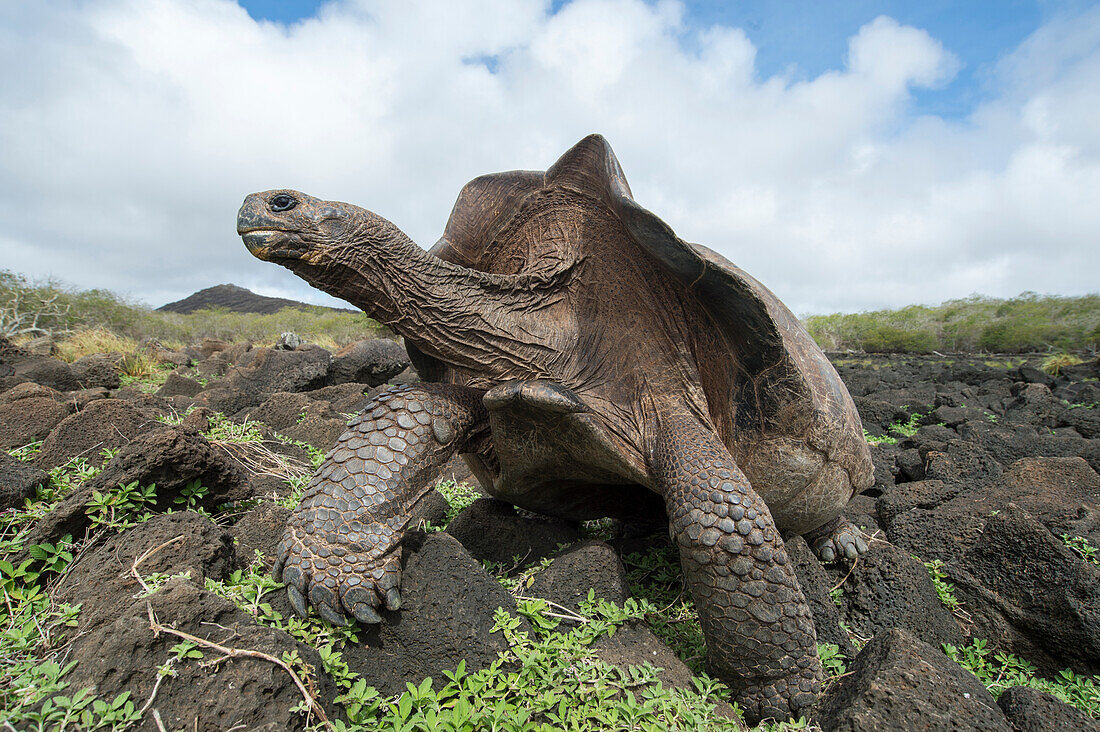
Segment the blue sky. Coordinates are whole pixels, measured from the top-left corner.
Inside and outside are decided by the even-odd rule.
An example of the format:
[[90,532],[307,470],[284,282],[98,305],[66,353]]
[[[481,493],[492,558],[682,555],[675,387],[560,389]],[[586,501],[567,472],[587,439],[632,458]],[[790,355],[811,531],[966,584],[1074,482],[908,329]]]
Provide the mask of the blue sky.
[[284,187],[359,205],[388,218],[426,249],[438,240],[461,185],[480,174],[513,169],[544,170],[585,134],[600,132],[611,142],[638,202],[665,220],[680,237],[713,248],[759,279],[799,314],[897,307],[983,294],[1010,298],[1025,290],[1068,295],[1095,292],[1100,278],[1100,206],[1100,5],[1079,0],[731,2],[635,0],[331,0],[321,13],[318,3],[221,0],[97,0],[93,2],[0,2],[0,66],[19,69],[0,88],[0,268],[125,293],[155,306],[228,281],[265,294],[333,304],[293,274],[250,257],[234,232],[237,207],[250,192]]
[[[912,103],[915,114],[933,114],[948,118],[962,118],[990,93],[989,73],[992,65],[1054,15],[1079,12],[1093,3],[1081,0],[787,0],[685,0],[687,27],[696,29],[714,25],[741,27],[757,48],[756,65],[758,76],[788,75],[795,79],[811,79],[826,71],[843,67],[849,39],[859,28],[879,15],[887,15],[905,24],[926,30],[960,60],[961,66],[956,76],[940,88],[914,90]],[[316,15],[322,0],[239,0],[254,19],[288,24]],[[562,0],[554,0],[550,7],[555,10],[564,4]]]

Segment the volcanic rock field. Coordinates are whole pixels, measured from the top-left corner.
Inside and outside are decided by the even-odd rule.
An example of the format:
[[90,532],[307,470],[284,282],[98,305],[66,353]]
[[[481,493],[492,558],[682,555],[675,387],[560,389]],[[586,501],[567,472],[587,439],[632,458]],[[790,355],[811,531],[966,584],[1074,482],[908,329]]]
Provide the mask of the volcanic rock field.
[[[147,344],[162,372],[153,387],[119,377],[120,354],[96,354],[70,364],[0,341],[0,509],[4,510],[1,575],[7,597],[30,581],[13,576],[23,566],[54,608],[80,606],[37,647],[68,669],[66,695],[87,688],[109,702],[127,691],[135,729],[264,730],[304,729],[328,719],[340,729],[361,711],[347,697],[377,706],[434,678],[437,691],[461,662],[468,673],[488,668],[522,635],[543,632],[532,606],[548,612],[560,633],[594,625],[593,595],[622,607],[647,600],[656,608],[614,622],[618,631],[585,636],[600,663],[623,668],[651,663],[664,687],[693,688],[692,676],[703,669],[701,638],[679,581],[675,555],[659,523],[648,532],[606,521],[577,525],[533,515],[481,496],[461,460],[452,461],[403,545],[402,610],[385,613],[381,626],[344,629],[294,619],[285,592],[267,575],[283,525],[307,477],[353,416],[386,384],[416,381],[403,347],[387,339],[362,341],[335,353],[310,344],[272,349],[210,340],[178,352]],[[847,352],[830,356],[857,404],[874,458],[875,485],[851,501],[847,515],[871,537],[869,552],[857,561],[822,565],[800,537],[787,538],[787,548],[812,609],[830,678],[809,722],[825,730],[917,729],[990,730],[1097,729],[1100,626],[1100,364],[1095,359],[1047,374],[1036,356],[875,356]],[[682,728],[737,728],[732,709],[717,693],[695,697],[712,721]],[[1056,684],[1076,707],[1054,698],[1043,682],[1021,685],[1022,676]],[[501,631],[498,607],[517,618],[510,631]],[[46,719],[51,708],[37,701],[33,712]]]

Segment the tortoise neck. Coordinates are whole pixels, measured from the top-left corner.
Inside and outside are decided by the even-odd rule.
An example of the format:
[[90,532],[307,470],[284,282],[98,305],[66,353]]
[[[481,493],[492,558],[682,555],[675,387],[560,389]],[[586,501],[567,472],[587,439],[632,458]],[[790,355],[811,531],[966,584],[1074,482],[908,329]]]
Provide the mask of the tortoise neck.
[[[340,245],[329,248],[321,258],[295,260],[289,266],[309,283],[356,306],[407,339],[428,356],[456,367],[488,372],[490,378],[506,378],[511,373],[509,364],[528,363],[532,372],[555,360],[568,333],[543,323],[545,303],[556,301],[573,264],[550,273],[507,275],[488,273],[448,262],[424,250],[391,223],[378,217],[366,220],[360,231]],[[472,329],[477,331],[477,338],[468,337]]]
[[423,319],[423,310],[437,308],[441,302],[452,298],[456,282],[476,280],[481,273],[449,263],[425,251],[389,221],[380,220],[377,225],[371,226],[363,235],[352,240],[334,255],[333,264],[320,271],[317,284],[327,291],[346,300],[403,335]]

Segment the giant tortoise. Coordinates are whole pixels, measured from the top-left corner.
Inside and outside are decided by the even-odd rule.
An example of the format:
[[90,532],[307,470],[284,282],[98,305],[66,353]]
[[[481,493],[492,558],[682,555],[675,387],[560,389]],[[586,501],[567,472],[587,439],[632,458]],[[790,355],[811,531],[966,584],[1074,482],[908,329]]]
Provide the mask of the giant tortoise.
[[377,609],[400,607],[400,541],[414,506],[429,492],[448,459],[461,453],[487,493],[525,509],[575,520],[612,516],[632,519],[654,500],[663,502],[672,538],[679,546],[685,580],[700,614],[710,670],[729,684],[750,718],[796,714],[814,701],[821,678],[813,620],[784,547],[783,535],[806,534],[823,560],[867,550],[862,535],[840,514],[851,497],[872,483],[872,464],[853,402],[832,366],[793,314],[764,286],[713,250],[680,240],[666,223],[635,202],[608,142],[594,134],[580,141],[545,172],[517,171],[481,176],[462,188],[442,238],[427,252],[387,220],[358,207],[281,189],[248,195],[239,213],[237,229],[253,256],[285,266],[313,285],[364,310],[402,335],[423,382],[385,391],[354,419],[315,475],[285,530],[274,565],[298,613],[309,604],[331,622],[380,622]]

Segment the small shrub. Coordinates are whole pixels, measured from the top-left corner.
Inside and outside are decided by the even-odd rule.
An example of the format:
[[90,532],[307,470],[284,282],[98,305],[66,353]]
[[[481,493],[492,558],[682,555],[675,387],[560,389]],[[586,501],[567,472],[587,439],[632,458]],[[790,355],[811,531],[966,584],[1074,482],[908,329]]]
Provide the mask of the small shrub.
[[82,357],[95,354],[124,353],[132,353],[138,351],[138,343],[132,339],[124,337],[102,327],[79,330],[67,336],[57,344],[57,354],[60,359],[69,362],[75,361]]
[[1042,371],[1052,376],[1059,376],[1064,368],[1083,363],[1083,359],[1073,354],[1063,352],[1054,354],[1047,357],[1043,360],[1040,367]]

